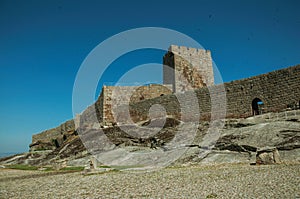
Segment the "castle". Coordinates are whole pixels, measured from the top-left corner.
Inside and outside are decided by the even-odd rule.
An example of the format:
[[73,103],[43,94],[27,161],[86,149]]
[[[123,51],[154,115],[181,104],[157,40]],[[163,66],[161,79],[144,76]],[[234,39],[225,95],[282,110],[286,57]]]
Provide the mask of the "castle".
[[[168,51],[163,58],[163,85],[153,84],[142,86],[103,86],[102,91],[97,101],[99,109],[98,114],[98,120],[106,125],[110,125],[116,121],[114,117],[118,117],[118,113],[120,116],[121,107],[127,104],[135,104],[139,102],[174,93],[181,93],[192,90],[214,85],[214,75],[211,55],[210,51],[202,49],[191,48],[180,46],[171,45]],[[125,120],[124,123],[129,122]],[[119,116],[121,118],[127,118]]]
[[[82,125],[91,121],[101,124],[96,128],[103,128],[103,126],[112,126],[116,124],[116,118],[119,122],[126,123],[131,121],[137,122],[149,119],[149,110],[153,105],[158,104],[165,108],[167,115],[180,119],[181,113],[181,108],[177,98],[183,96],[187,103],[192,102],[189,93],[195,93],[198,101],[200,120],[210,120],[212,117],[212,109],[222,112],[226,118],[238,118],[251,116],[269,112],[276,112],[300,106],[300,65],[295,66],[248,78],[217,85],[214,85],[214,76],[211,52],[207,50],[171,45],[168,51],[163,58],[163,85],[156,84],[141,86],[103,86],[102,91],[96,102],[85,110],[77,119]],[[65,140],[65,136],[76,130],[73,119],[56,128],[44,131],[32,136],[31,150],[38,150],[42,143],[47,143],[42,146],[48,148],[58,147]],[[185,115],[192,117],[186,117],[185,120],[190,121],[196,113],[192,112]],[[212,100],[217,106],[212,108]],[[225,98],[219,99],[220,94]],[[54,144],[52,140],[57,140]],[[223,102],[221,104],[218,99]],[[125,111],[129,110],[129,114]]]

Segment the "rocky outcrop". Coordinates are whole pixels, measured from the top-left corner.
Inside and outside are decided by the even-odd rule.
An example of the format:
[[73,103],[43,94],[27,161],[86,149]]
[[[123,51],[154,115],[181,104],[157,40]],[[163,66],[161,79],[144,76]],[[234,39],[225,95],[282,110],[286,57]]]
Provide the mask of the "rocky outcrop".
[[256,164],[260,165],[261,164],[271,164],[280,163],[280,156],[278,151],[276,147],[265,147],[257,150],[256,159]]
[[289,111],[278,113],[270,113],[244,119],[229,119],[225,121],[225,127],[221,131],[221,135],[211,152],[203,160],[196,160],[204,163],[217,162],[243,162],[263,164],[276,163],[280,162],[278,157],[280,156],[282,161],[295,162],[300,162],[300,151],[299,147],[300,139],[300,111],[294,111]]
[[[226,119],[224,127],[220,130],[220,134],[212,148],[202,145],[203,140],[207,134],[210,123],[206,121],[200,122],[196,128],[197,130],[192,142],[184,142],[186,137],[182,137],[179,145],[170,147],[169,143],[171,143],[180,128],[187,136],[191,135],[191,130],[194,123],[183,123],[173,118],[167,118],[164,127],[155,134],[148,130],[141,132],[142,128],[152,123],[148,121],[139,122],[139,127],[130,125],[103,127],[100,125],[83,126],[83,130],[84,134],[78,135],[76,131],[71,128],[60,127],[60,131],[56,138],[65,137],[59,146],[50,145],[49,143],[38,140],[31,146],[33,150],[28,153],[0,160],[0,164],[9,164],[22,163],[38,165],[59,164],[62,162],[67,162],[67,164],[82,165],[88,164],[90,153],[102,150],[111,150],[128,149],[129,152],[140,151],[162,150],[168,153],[176,150],[179,148],[186,148],[185,153],[173,164],[180,164],[189,162],[201,164],[212,163],[229,163],[236,162],[265,164],[283,162],[300,162],[300,110],[278,113],[272,113],[251,117],[244,119]],[[152,125],[153,129],[157,130],[159,126],[154,125],[160,123],[158,118]],[[84,145],[96,146],[93,150],[87,151]],[[46,148],[52,150],[37,150],[36,146]],[[113,155],[113,151],[108,155]],[[108,139],[109,143],[105,141]]]
[[[277,113],[272,113],[251,117],[244,119],[226,119],[224,127],[220,132],[220,136],[211,151],[205,151],[200,144],[205,135],[205,132],[208,126],[203,123],[199,124],[199,131],[195,139],[194,144],[195,145],[185,146],[190,148],[187,151],[177,162],[178,163],[192,162],[203,163],[222,163],[239,162],[256,164],[256,156],[262,159],[260,164],[264,164],[268,162],[265,158],[273,157],[269,163],[273,162],[278,163],[274,158],[273,151],[266,155],[263,149],[270,148],[278,150],[278,154],[283,162],[300,162],[300,150],[299,146],[300,140],[300,111],[293,110],[295,111],[289,111]],[[203,153],[206,155],[198,155]]]

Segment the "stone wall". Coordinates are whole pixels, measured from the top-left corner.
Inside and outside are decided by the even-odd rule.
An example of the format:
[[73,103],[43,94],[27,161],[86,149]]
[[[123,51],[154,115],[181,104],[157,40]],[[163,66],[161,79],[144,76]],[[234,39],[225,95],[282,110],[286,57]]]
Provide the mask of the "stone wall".
[[119,107],[122,105],[127,105],[133,103],[137,103],[141,101],[154,98],[172,93],[172,85],[165,85],[152,84],[144,86],[103,86],[102,90],[103,100],[103,117],[101,121],[107,124],[111,124],[116,122],[114,115],[117,115],[119,111]]
[[[202,88],[180,94],[176,94],[164,96],[136,103],[130,106],[130,111],[132,119],[137,122],[138,121],[148,119],[148,113],[151,106],[155,104],[161,104],[166,110],[168,115],[171,115],[176,118],[181,117],[182,113],[178,99],[181,95],[187,101],[192,101],[190,97],[192,92],[195,92],[197,96],[199,105],[201,119],[207,120],[211,118],[211,104],[212,98],[216,104],[214,112],[216,113],[220,112],[220,114],[226,111],[226,118],[232,118],[248,117],[253,115],[253,111],[252,102],[257,98],[263,102],[263,107],[260,111],[260,115],[262,113],[282,111],[297,104],[299,107],[300,99],[300,65],[296,66],[245,79],[234,81],[220,85]],[[187,121],[195,117],[196,112],[187,113],[185,117]],[[226,97],[226,102],[222,103],[220,100],[223,100],[220,94],[222,91],[225,87]],[[226,107],[221,107],[224,103]]]
[[55,128],[54,128],[47,130],[44,131],[38,134],[33,135],[32,138],[32,142],[35,142],[39,140],[49,140],[49,137],[54,138],[52,137],[57,137],[62,136],[64,132],[73,131],[75,127],[74,128],[74,124],[73,120],[70,120],[66,122]]
[[95,103],[90,106],[84,110],[81,114],[76,116],[75,121],[76,127],[78,127],[80,125],[91,125],[96,122],[103,122],[104,114],[104,108],[103,104],[104,98],[104,94],[102,91]]
[[230,82],[225,84],[227,99],[227,116],[232,117],[245,117],[253,115],[252,108],[252,103],[255,98],[259,98],[263,102],[263,106],[262,113],[271,112],[275,112],[284,110],[293,105],[299,104],[300,98],[300,65],[288,68],[275,71],[265,74],[240,80]]
[[32,142],[30,145],[30,150],[34,151],[35,150],[51,150],[59,147],[68,137],[70,135],[74,133],[75,129],[74,120],[70,120],[66,122],[55,128],[50,129],[34,135],[32,137]]
[[171,45],[168,52],[164,55],[163,60],[164,67],[163,68],[163,80],[165,84],[173,84],[173,91],[177,93],[204,87],[205,86],[210,86],[214,85],[214,77],[212,64],[212,60],[210,51],[202,49],[190,48],[183,46],[179,46]]

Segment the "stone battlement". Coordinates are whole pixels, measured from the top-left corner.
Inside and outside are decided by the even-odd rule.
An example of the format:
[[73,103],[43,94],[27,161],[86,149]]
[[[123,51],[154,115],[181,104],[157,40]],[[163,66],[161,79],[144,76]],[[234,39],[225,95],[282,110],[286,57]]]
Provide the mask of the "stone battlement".
[[201,49],[188,47],[184,46],[171,45],[168,50],[168,51],[173,53],[175,54],[187,56],[195,56],[195,55],[199,56],[203,56],[203,55],[207,56],[211,56],[211,54],[210,50]]

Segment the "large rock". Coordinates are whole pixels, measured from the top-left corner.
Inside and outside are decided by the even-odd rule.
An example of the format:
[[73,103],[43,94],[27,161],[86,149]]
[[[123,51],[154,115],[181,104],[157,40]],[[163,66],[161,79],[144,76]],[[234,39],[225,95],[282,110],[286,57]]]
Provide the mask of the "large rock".
[[260,165],[261,164],[273,164],[280,163],[280,156],[278,151],[276,147],[266,147],[258,149],[256,156],[256,164]]
[[300,111],[292,111],[294,112],[278,113],[270,113],[265,115],[261,115],[244,119],[226,120],[225,128],[221,130],[221,134],[216,144],[214,149],[222,151],[225,150],[236,152],[247,152],[252,153],[257,151],[255,150],[268,146],[272,147],[276,147],[279,153],[284,152],[284,159],[293,151],[300,148]]
[[[275,113],[270,113],[244,119],[225,119],[225,127],[220,132],[220,136],[213,149],[206,157],[201,160],[197,159],[197,151],[193,154],[188,154],[193,158],[182,156],[184,160],[196,161],[202,163],[219,163],[217,162],[228,163],[233,162],[256,163],[256,155],[257,149],[260,154],[258,157],[260,164],[277,163],[281,161],[286,162],[299,162],[300,153],[300,111],[289,111],[291,112]],[[205,134],[195,139],[195,143],[200,144]],[[270,146],[270,149],[265,148],[265,146]],[[280,159],[278,158],[280,154]]]

